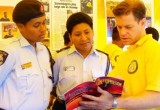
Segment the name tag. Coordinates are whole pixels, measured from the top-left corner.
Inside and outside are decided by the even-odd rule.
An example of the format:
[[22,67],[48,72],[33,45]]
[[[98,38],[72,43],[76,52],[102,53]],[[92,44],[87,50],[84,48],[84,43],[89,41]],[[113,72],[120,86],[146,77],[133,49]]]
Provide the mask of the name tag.
[[32,67],[32,62],[29,62],[21,65],[22,69],[26,69]]
[[74,71],[75,69],[75,67],[73,66],[67,66],[69,67],[64,67],[64,71]]

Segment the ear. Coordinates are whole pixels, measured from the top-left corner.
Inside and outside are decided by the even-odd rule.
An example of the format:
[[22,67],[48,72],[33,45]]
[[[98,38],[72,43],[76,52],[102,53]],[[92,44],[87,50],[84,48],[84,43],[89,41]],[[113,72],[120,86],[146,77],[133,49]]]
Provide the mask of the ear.
[[18,23],[16,24],[20,32],[23,30],[24,25],[20,23]]
[[69,37],[70,41],[72,41],[71,38],[71,34],[69,32]]
[[146,24],[146,18],[144,18],[141,20],[141,24],[144,28]]

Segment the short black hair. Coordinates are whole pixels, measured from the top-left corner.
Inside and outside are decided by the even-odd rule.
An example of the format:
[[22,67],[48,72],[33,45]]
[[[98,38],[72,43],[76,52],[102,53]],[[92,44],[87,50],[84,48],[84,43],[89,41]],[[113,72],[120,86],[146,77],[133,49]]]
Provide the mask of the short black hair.
[[66,31],[63,36],[64,40],[64,44],[67,45],[68,45],[70,41],[69,35],[70,34]]
[[158,42],[159,38],[159,33],[156,28],[150,27],[148,27],[145,29],[147,34],[152,34],[153,39],[157,40]]
[[112,31],[112,41],[117,41],[121,40],[119,34],[117,27],[114,27]]
[[93,30],[93,23],[92,18],[88,15],[82,12],[78,12],[73,14],[68,18],[68,19],[66,23],[66,27],[68,32],[70,33],[68,34],[71,34],[74,26],[81,23],[87,23]]

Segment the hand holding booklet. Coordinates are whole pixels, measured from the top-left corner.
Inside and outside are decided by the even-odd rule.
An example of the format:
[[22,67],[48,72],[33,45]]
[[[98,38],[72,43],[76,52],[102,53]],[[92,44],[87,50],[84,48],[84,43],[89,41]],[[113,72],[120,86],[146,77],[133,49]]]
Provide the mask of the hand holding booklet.
[[98,86],[102,88],[102,89],[107,91],[113,95],[116,96],[120,96],[122,92],[123,88],[124,80],[111,77],[101,77],[97,78],[95,82],[92,81],[88,81],[80,84],[70,90],[66,92],[64,96],[65,98],[66,106],[66,110],[73,110],[73,109],[78,107],[79,106],[79,102],[83,100],[87,100],[82,97],[82,94],[87,94],[96,96],[100,96],[100,93],[97,92],[97,88]]

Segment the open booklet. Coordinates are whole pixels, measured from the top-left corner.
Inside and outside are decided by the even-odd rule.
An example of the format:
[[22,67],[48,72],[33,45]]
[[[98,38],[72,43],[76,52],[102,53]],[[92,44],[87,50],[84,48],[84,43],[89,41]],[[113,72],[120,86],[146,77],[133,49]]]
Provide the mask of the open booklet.
[[66,110],[73,110],[73,109],[78,107],[79,105],[80,107],[79,102],[83,100],[88,100],[83,98],[82,99],[82,94],[87,94],[96,96],[100,96],[100,93],[97,92],[97,88],[98,86],[102,88],[102,89],[107,91],[111,93],[112,95],[116,96],[120,96],[122,92],[124,81],[124,80],[111,77],[100,77],[96,79],[95,82],[91,81],[88,81],[80,84],[70,90],[66,92],[64,96],[66,104]]

